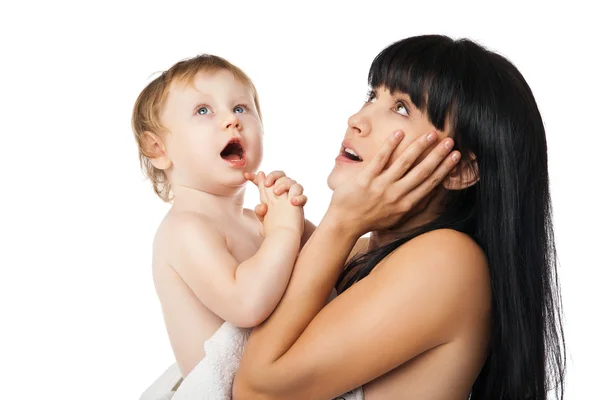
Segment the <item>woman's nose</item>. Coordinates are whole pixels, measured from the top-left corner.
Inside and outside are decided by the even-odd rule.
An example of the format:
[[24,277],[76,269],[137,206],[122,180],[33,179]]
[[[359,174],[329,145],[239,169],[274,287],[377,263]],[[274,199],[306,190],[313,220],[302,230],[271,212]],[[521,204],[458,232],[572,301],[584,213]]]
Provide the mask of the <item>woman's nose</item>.
[[366,117],[359,112],[350,117],[348,120],[348,125],[354,133],[360,136],[365,136],[369,135],[370,131],[370,125],[368,122]]

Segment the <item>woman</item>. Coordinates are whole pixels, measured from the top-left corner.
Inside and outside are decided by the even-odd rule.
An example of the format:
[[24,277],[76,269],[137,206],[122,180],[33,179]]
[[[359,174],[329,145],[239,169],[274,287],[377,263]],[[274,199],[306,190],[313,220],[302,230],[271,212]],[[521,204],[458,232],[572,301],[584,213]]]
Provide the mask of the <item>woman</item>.
[[[250,336],[234,386],[234,399],[330,399],[363,384],[365,399],[547,399],[547,391],[554,386],[562,397],[564,374],[563,341],[551,219],[545,131],[534,97],[523,77],[508,60],[467,40],[454,41],[444,36],[420,36],[394,43],[376,57],[369,72],[369,85],[373,90],[363,108],[349,119],[342,153],[327,181],[334,194],[326,215],[299,256],[287,292],[273,315]],[[430,173],[431,159],[444,157],[437,149],[410,171],[415,155],[427,147],[417,138],[433,130],[463,155],[459,165],[421,202],[410,204],[417,196],[410,186]],[[405,136],[391,160],[391,166],[382,171],[382,160],[387,160],[392,150],[376,152],[390,132],[401,129]],[[340,295],[325,306],[326,300],[335,284]],[[437,185],[431,178],[417,192]],[[371,231],[367,244],[360,236]]]

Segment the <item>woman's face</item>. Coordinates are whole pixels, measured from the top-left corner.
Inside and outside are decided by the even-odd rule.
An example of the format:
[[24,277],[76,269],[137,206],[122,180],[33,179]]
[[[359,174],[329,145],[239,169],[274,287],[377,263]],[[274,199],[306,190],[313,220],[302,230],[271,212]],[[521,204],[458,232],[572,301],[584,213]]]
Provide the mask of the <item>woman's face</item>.
[[[435,129],[428,119],[426,114],[421,112],[411,101],[408,95],[400,92],[391,94],[384,86],[373,91],[361,109],[349,118],[347,131],[334,167],[328,178],[328,186],[333,190],[341,184],[352,179],[369,163],[385,142],[395,131],[402,130],[406,135],[392,156],[388,165],[394,161],[412,142],[424,134],[437,131],[439,140],[448,136],[448,129],[441,131]],[[421,160],[430,150],[426,150],[417,161]]]

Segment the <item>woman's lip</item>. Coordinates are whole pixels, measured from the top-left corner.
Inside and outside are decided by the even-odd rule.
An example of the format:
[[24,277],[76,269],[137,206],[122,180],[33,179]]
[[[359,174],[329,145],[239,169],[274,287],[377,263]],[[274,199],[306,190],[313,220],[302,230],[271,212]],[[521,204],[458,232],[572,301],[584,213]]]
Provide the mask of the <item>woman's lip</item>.
[[357,150],[353,147],[348,139],[345,139],[342,143],[341,153],[343,153],[344,149],[349,149],[353,151],[356,155],[357,156],[362,159],[362,158]]
[[340,153],[336,158],[336,163],[346,163],[351,164],[360,163],[360,161],[356,161],[349,158],[344,155],[345,154]]

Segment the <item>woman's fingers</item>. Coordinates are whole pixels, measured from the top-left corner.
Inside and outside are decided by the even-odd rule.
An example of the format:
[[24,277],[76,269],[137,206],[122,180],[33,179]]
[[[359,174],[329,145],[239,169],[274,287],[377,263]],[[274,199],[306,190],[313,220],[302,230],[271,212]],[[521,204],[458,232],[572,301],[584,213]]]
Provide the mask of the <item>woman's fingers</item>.
[[[408,194],[412,190],[428,180],[431,184],[431,178],[435,171],[444,171],[438,169],[448,157],[450,162],[455,161],[447,156],[449,155],[454,144],[453,140],[449,138],[446,138],[439,143],[430,153],[407,173],[405,171],[401,179],[395,184],[404,194]],[[419,148],[424,144],[420,144],[418,147]]]
[[460,152],[455,151],[446,156],[429,177],[414,188],[408,189],[405,187],[401,187],[397,188],[403,193],[407,193],[403,197],[400,193],[401,200],[399,206],[403,209],[410,208],[419,202],[424,198],[445,179],[452,170],[456,167],[460,160]]
[[401,131],[396,131],[387,139],[382,147],[371,161],[367,165],[365,169],[361,172],[366,180],[370,181],[379,175],[386,165],[391,155],[397,147],[404,137],[404,133]]
[[[387,183],[392,183],[397,181],[404,176],[423,152],[432,146],[437,139],[437,132],[434,131],[422,136],[410,144],[386,170],[381,175],[383,180]],[[449,151],[447,151],[438,162],[438,164]],[[416,168],[421,167],[422,162]]]

